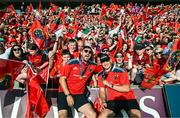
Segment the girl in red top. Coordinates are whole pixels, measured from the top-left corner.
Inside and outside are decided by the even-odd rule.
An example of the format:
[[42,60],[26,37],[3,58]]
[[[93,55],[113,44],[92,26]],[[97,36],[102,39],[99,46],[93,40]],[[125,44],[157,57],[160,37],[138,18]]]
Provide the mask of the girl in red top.
[[40,51],[37,45],[33,43],[29,45],[28,51],[29,53],[27,57],[28,58],[28,62],[31,64],[32,68],[36,73],[39,72],[43,69],[48,65],[48,57]]
[[[48,66],[48,60],[47,56],[40,51],[36,44],[32,43],[33,44],[29,44],[28,50],[29,54],[27,54],[27,60],[23,62],[28,63],[30,64],[32,68],[34,73],[38,73],[44,69],[44,68]],[[21,75],[20,73],[16,79],[18,81],[22,83],[23,83],[26,81],[23,79],[27,78],[27,69],[26,72],[22,72]]]

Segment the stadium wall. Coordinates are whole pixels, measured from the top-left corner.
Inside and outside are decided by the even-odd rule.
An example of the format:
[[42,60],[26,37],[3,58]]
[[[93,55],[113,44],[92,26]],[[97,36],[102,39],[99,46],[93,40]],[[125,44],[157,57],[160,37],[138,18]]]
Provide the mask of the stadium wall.
[[[158,87],[151,90],[149,90],[143,91],[139,89],[134,89],[138,102],[139,102],[142,113],[142,117],[144,118],[146,117],[150,118],[154,117],[155,118],[168,117],[165,105],[166,105],[163,95],[163,89]],[[11,117],[23,118],[25,114],[26,108],[26,101],[27,96],[25,92],[26,91],[16,89],[12,91],[0,91],[0,118],[13,118]],[[51,107],[50,110],[46,116],[46,118],[58,118],[57,99],[57,90],[49,90],[47,95],[47,99]],[[98,94],[98,88],[94,88],[90,90],[91,93],[89,99],[94,103],[97,98]],[[78,112],[73,109],[72,108],[73,116],[76,118],[80,116],[81,117],[84,115],[82,114],[78,114]],[[127,118],[127,115],[125,111],[124,110],[120,111],[122,112],[123,116]]]

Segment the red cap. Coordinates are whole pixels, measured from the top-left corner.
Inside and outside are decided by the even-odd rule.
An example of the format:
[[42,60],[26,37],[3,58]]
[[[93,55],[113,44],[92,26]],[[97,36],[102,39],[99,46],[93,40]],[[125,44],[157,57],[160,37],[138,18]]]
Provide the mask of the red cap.
[[109,50],[109,46],[104,44],[104,46],[103,44],[101,49],[103,49],[108,48]]

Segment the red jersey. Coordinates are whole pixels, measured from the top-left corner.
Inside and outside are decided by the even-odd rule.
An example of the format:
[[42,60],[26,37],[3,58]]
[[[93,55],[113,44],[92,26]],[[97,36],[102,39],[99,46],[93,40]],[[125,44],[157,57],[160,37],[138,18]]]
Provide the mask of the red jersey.
[[127,53],[129,52],[123,52],[124,61],[127,62],[128,62],[128,58]]
[[114,57],[115,53],[115,50],[114,49],[110,51],[110,56]]
[[122,85],[126,84],[130,85],[130,83],[128,77],[128,73],[126,72],[124,72],[124,70],[120,68],[119,68],[114,65],[114,66],[111,71],[106,74],[103,71],[98,78],[98,86],[101,88],[106,88],[107,94],[107,98],[108,102],[110,100],[126,100],[135,99],[135,96],[133,91],[131,90],[128,92],[119,92],[111,88],[107,87],[103,84],[103,81],[104,79],[110,83],[116,85]]
[[28,61],[30,62],[35,66],[41,66],[44,62],[48,60],[46,55],[41,53],[39,53],[35,55],[28,55]]
[[73,54],[71,54],[71,57],[74,58],[79,58],[80,54],[79,52],[73,52]]
[[166,59],[164,58],[160,58],[162,59],[154,59],[153,61],[153,65],[156,67],[161,67],[162,68],[166,62]]
[[[61,61],[56,61],[58,62],[55,62],[53,67],[51,71],[50,70],[50,75],[52,78],[56,76],[61,77],[59,76],[63,76],[61,74],[63,71],[64,66],[63,65]],[[59,83],[58,81],[57,83]]]
[[111,63],[112,61],[113,63],[116,62],[115,58],[112,56],[110,56]]
[[145,64],[150,64],[149,60],[149,56],[145,53],[144,53],[142,58],[140,59],[138,55],[135,53],[133,57],[133,65],[141,65],[145,66]]
[[61,51],[57,51],[56,53],[53,61],[54,63],[53,67],[50,73],[51,78],[52,77],[57,75],[58,73],[59,68],[60,70],[60,66],[63,60],[62,61]]
[[[96,73],[98,71],[97,68],[96,64],[95,64],[92,62],[91,62],[88,64],[87,65],[85,64],[81,61],[77,59],[71,59],[65,66],[62,73],[63,74],[61,75],[66,77],[66,80],[67,86],[71,94],[82,94],[84,93],[86,88],[86,84],[87,82],[94,72]],[[60,86],[59,91],[62,91],[62,89]]]

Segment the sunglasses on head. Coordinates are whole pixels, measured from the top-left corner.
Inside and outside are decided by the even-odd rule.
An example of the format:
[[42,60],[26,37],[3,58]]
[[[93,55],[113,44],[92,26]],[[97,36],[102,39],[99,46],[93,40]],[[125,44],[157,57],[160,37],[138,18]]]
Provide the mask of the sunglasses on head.
[[92,53],[92,51],[90,50],[85,49],[84,52],[87,53]]

